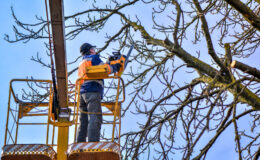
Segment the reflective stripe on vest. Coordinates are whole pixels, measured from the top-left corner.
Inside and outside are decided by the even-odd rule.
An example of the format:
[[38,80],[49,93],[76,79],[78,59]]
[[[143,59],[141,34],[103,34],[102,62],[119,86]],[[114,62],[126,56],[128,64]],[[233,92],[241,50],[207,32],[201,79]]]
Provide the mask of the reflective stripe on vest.
[[84,74],[85,76],[86,71],[86,67],[92,66],[92,64],[91,60],[87,60],[85,59],[82,61],[81,62],[79,65],[78,72],[78,76],[79,78],[83,78]]

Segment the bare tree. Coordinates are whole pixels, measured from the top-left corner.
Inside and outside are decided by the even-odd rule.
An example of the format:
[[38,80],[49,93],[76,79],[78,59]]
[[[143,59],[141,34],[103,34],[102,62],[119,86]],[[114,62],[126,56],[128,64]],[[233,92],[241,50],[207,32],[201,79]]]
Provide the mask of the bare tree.
[[[132,66],[124,73],[127,78],[127,88],[130,99],[128,104],[124,106],[123,111],[125,118],[133,117],[142,119],[137,123],[134,131],[125,130],[122,136],[124,140],[122,147],[123,159],[138,159],[144,156],[155,159],[175,159],[180,156],[184,159],[207,159],[207,154],[215,151],[211,149],[217,139],[221,139],[224,131],[228,128],[233,128],[235,143],[234,149],[240,159],[258,159],[260,154],[260,134],[258,129],[260,124],[259,71],[256,67],[251,73],[252,66],[248,65],[240,71],[238,60],[242,61],[259,51],[260,39],[259,33],[260,27],[260,0],[254,0],[193,0],[112,0],[99,3],[94,0],[85,2],[88,9],[65,17],[66,21],[70,22],[66,27],[67,31],[66,40],[72,40],[80,34],[91,32],[103,33],[106,40],[103,46],[98,51],[102,52],[112,45],[116,45],[122,52],[133,43],[136,53],[131,58]],[[5,38],[8,42],[26,42],[33,39],[47,39],[46,22],[44,18],[37,17],[38,23],[34,24],[28,24],[18,20],[13,11],[13,16],[17,25],[14,29],[16,38],[11,40],[7,34]],[[252,121],[249,128],[243,129],[240,124],[243,117]],[[116,27],[105,34],[108,29],[114,26],[110,22],[116,23]],[[41,63],[40,58],[33,59]],[[232,63],[233,59],[237,61]],[[75,69],[69,73],[73,73]]]

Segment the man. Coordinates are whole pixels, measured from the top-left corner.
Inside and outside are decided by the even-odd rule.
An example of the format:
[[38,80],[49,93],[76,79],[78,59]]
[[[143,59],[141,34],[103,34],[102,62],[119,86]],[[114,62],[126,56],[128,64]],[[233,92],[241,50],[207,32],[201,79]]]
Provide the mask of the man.
[[[80,90],[80,102],[79,106],[81,111],[80,116],[80,124],[78,129],[77,138],[77,142],[86,142],[86,137],[88,137],[88,142],[99,142],[100,138],[100,133],[102,121],[102,117],[101,100],[103,96],[104,85],[104,81],[103,79],[99,79],[97,80],[85,80],[83,84],[81,85]],[[104,65],[98,54],[96,54],[95,48],[96,47],[88,43],[85,43],[81,45],[80,50],[81,55],[82,53],[83,59],[81,63],[80,63],[78,72],[80,77],[84,74],[86,65],[87,66]],[[112,74],[113,73],[119,71],[121,65],[120,64],[116,64],[114,65],[109,65]],[[83,112],[89,112],[88,114]]]

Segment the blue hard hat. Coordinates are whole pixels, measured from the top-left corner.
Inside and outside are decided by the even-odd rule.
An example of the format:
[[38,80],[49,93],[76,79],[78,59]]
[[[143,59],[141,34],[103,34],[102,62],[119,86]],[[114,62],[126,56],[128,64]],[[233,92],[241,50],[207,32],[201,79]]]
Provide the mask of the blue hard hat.
[[94,47],[97,47],[95,46],[94,46],[88,43],[83,43],[80,48],[80,52],[82,55],[89,54],[90,53],[90,49]]

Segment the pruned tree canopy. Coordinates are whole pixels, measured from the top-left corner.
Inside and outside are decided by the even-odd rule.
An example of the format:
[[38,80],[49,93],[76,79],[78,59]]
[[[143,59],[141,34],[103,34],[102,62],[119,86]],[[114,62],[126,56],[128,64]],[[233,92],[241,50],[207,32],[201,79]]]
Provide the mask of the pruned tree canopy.
[[[106,39],[102,46],[98,46],[98,52],[104,52],[111,46],[116,46],[119,51],[126,52],[128,47],[133,44],[135,49],[135,54],[131,56],[132,63],[125,73],[123,79],[127,80],[128,102],[123,108],[123,115],[126,120],[133,119],[137,120],[133,131],[125,129],[122,136],[124,142],[122,147],[123,159],[174,159],[207,159],[207,154],[214,151],[213,147],[216,141],[223,138],[223,132],[230,128],[234,131],[232,137],[235,141],[233,150],[237,153],[238,159],[258,159],[260,154],[260,135],[259,131],[260,119],[260,99],[259,70],[249,64],[243,65],[243,69],[239,69],[239,64],[231,66],[232,60],[241,61],[259,52],[260,38],[260,0],[134,0],[114,0],[98,2],[94,0],[85,2],[86,10],[77,11],[73,14],[65,16],[66,24],[66,38],[68,44],[81,34],[97,33]],[[5,39],[11,43],[20,41],[27,42],[33,39],[48,39],[46,24],[46,19],[38,17],[38,24],[28,24],[17,18],[12,8],[14,20],[18,26],[14,26],[15,40],[6,35]],[[245,118],[250,120],[250,125],[245,128],[241,124]],[[33,60],[43,63],[40,58]],[[69,72],[72,76],[76,68]]]

